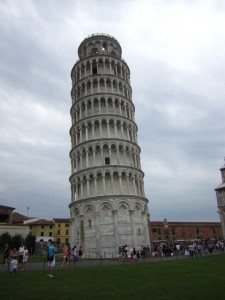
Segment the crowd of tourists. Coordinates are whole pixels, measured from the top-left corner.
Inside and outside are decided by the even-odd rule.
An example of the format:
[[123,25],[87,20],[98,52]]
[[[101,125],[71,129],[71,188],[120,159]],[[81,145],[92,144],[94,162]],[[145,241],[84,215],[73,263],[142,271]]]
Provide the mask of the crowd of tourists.
[[150,258],[150,245],[144,246],[143,245],[136,249],[137,248],[131,248],[133,249],[129,250],[127,244],[124,245],[119,247],[119,260],[124,261],[137,262],[144,261],[148,258]]
[[119,260],[124,261],[137,262],[146,261],[146,259],[153,257],[166,257],[178,255],[182,255],[188,257],[194,257],[212,255],[214,251],[224,253],[225,249],[225,244],[223,240],[213,241],[206,240],[204,241],[199,240],[197,241],[173,241],[175,242],[167,241],[163,241],[155,242],[151,250],[149,245],[145,246],[141,246],[137,248],[133,248],[129,249],[127,244],[119,247]]
[[167,241],[154,243],[152,254],[153,257],[158,256],[164,256],[166,257],[176,255],[181,255],[195,257],[199,256],[212,255],[213,251],[222,252],[224,252],[224,249],[225,245],[223,240],[207,240],[201,241],[203,240],[199,240],[195,241],[181,241],[171,242]]
[[10,272],[17,273],[18,270],[25,270],[28,260],[29,256],[29,252],[27,248],[27,247],[22,244],[19,248],[18,251],[16,248],[10,249],[12,248],[9,248],[8,244],[6,244],[3,255],[3,264],[8,266]]
[[77,251],[77,249],[75,245],[72,249],[70,245],[71,244],[65,244],[63,248],[62,257],[62,263],[61,267],[64,267],[72,262],[76,262],[83,257],[83,250],[81,245]]

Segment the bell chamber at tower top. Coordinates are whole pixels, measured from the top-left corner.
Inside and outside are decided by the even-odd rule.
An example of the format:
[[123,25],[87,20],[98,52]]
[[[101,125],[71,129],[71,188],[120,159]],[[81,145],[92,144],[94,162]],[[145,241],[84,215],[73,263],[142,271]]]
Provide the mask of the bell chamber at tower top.
[[109,35],[105,34],[94,34],[90,36],[83,40],[78,49],[78,55],[80,59],[82,59],[91,56],[101,54],[108,55],[116,57],[121,58],[122,52],[121,46],[120,45],[118,41],[113,37]]

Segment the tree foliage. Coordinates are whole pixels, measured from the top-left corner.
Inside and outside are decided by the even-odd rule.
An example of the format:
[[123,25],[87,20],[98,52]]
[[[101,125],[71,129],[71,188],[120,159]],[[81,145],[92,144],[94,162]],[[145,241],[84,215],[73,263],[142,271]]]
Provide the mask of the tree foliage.
[[7,247],[11,249],[15,248],[18,250],[21,245],[24,244],[28,249],[29,253],[34,253],[36,244],[36,237],[30,233],[25,237],[27,238],[24,239],[21,234],[16,234],[13,236],[12,236],[7,232],[0,234],[0,250],[5,251],[3,250]]
[[35,251],[36,241],[36,237],[30,233],[29,233],[25,239],[25,244],[27,247],[30,254],[33,254]]
[[15,234],[12,238],[12,248],[20,249],[19,248],[23,243],[24,245],[24,239],[21,234]]
[[3,250],[4,250],[7,244],[11,249],[12,245],[12,240],[11,235],[7,232],[3,233],[0,236],[0,249]]

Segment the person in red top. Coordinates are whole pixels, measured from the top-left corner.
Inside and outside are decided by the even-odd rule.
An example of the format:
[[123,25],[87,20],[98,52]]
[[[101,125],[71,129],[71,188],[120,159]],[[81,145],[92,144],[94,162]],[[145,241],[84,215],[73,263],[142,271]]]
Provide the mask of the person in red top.
[[15,247],[14,249],[10,251],[10,258],[13,259],[17,259],[18,257],[18,253]]
[[66,245],[65,244],[62,255],[63,259],[63,261],[61,267],[64,267],[66,265],[68,256],[68,246]]

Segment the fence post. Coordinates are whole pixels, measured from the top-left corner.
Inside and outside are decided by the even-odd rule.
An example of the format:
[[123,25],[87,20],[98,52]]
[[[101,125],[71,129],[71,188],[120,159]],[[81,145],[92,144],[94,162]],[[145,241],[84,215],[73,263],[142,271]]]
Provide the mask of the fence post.
[[100,255],[100,265],[102,265],[102,255]]
[[75,269],[76,262],[75,261],[76,257],[77,256],[73,255],[74,267]]
[[45,270],[45,259],[46,259],[44,255],[43,264],[43,270]]

